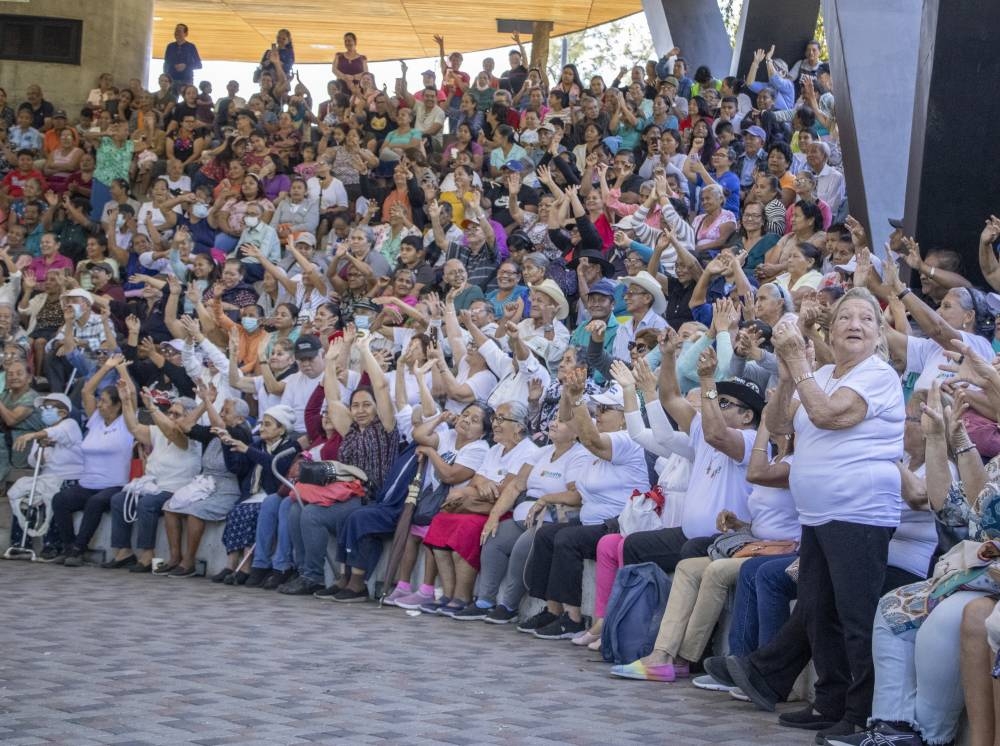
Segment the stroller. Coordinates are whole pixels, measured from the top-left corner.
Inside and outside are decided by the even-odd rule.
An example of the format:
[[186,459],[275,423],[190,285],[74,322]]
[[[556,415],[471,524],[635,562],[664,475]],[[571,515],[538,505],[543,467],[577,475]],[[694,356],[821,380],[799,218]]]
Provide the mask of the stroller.
[[2,554],[3,559],[12,560],[24,559],[34,562],[37,558],[34,548],[28,544],[29,540],[39,536],[44,536],[48,530],[52,517],[51,505],[43,500],[35,505],[35,496],[40,470],[44,456],[44,448],[40,447],[37,452],[31,487],[27,497],[20,499],[16,504],[12,505],[14,515],[22,530],[20,545],[10,547]]

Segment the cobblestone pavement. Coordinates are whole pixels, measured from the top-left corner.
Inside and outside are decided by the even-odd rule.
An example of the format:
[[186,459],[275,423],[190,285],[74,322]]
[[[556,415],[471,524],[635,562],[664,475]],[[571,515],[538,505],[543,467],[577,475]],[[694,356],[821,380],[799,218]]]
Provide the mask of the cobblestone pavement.
[[613,680],[595,654],[562,641],[541,641],[504,627],[425,616],[408,617],[402,610],[368,604],[342,605],[258,590],[213,585],[204,579],[167,579],[87,567],[75,569],[21,562],[0,562],[0,743],[9,746],[35,744],[201,744],[405,743],[410,744],[808,744],[813,735],[777,727],[776,719],[724,694],[700,691],[690,686]]

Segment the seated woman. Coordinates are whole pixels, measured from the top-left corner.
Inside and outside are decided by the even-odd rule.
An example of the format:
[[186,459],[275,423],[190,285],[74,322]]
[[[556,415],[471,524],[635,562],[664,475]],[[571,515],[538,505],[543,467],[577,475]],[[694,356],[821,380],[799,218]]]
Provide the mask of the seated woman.
[[[573,424],[555,419],[549,423],[548,433],[550,444],[540,449],[531,471],[523,479],[520,473],[506,485],[490,513],[481,533],[481,573],[478,597],[475,603],[456,613],[453,618],[460,620],[483,619],[490,623],[504,624],[517,620],[520,602],[525,592],[523,576],[534,536],[533,527],[539,519],[546,522],[565,521],[568,510],[574,512],[579,503],[579,494],[571,486],[577,474],[588,468],[591,459],[589,453],[579,442]],[[500,519],[513,510],[510,521]]]
[[[656,379],[644,357],[634,363],[632,371],[621,361],[615,361],[610,368],[615,381],[622,387],[627,429],[632,438],[650,453],[658,457],[655,466],[659,477],[658,482],[665,499],[661,516],[663,528],[677,527],[681,523],[694,453],[689,436],[674,430],[657,396]],[[624,565],[622,553],[625,536],[620,533],[610,533],[600,539],[597,546],[594,621],[589,630],[573,638],[573,644],[587,645],[594,650],[599,650],[604,617],[617,572]],[[700,409],[700,389],[694,388],[688,395],[688,400],[696,409]],[[637,391],[641,392],[650,426],[646,427],[639,405]]]
[[[249,406],[241,399],[227,399],[219,413],[214,404],[217,394],[214,388],[198,382],[199,405],[191,416],[181,423],[181,427],[190,439],[202,445],[201,473],[189,484],[176,491],[163,507],[165,527],[170,554],[168,560],[155,570],[154,574],[180,578],[193,577],[196,571],[196,555],[207,522],[224,521],[241,496],[238,478],[226,466],[220,435],[226,434],[248,442],[250,438],[250,429],[246,422],[249,412]],[[196,424],[203,413],[208,417],[209,425]],[[182,549],[182,526],[187,539]]]
[[[62,394],[51,394],[35,399],[35,408],[39,410],[44,428],[32,433],[23,433],[12,442],[15,452],[30,449],[28,464],[33,468],[40,458],[42,463],[34,477],[26,476],[18,479],[6,490],[12,513],[20,518],[11,525],[20,525],[22,531],[30,528],[37,532],[42,530],[38,523],[42,513],[37,513],[34,526],[29,525],[30,519],[21,506],[30,497],[32,506],[45,505],[44,516],[52,516],[52,499],[60,489],[65,480],[75,480],[80,477],[83,466],[83,458],[81,450],[82,433],[76,421],[69,418],[71,407],[70,399]],[[56,534],[55,526],[50,522],[49,533]],[[48,560],[51,551],[43,557]]]
[[[138,442],[152,450],[145,464],[144,475],[130,482],[111,498],[112,532],[111,545],[115,552],[113,558],[101,566],[109,569],[130,566],[130,572],[152,572],[151,562],[156,541],[157,522],[164,504],[176,490],[187,484],[198,474],[201,464],[201,445],[185,436],[180,423],[195,409],[195,401],[181,397],[172,403],[165,413],[156,406],[148,393],[143,392],[142,398],[145,407],[152,417],[152,425],[140,424],[135,403],[135,388],[125,368],[119,368],[121,376],[117,384],[127,427]],[[132,522],[138,523],[136,542],[137,554],[132,550]]]
[[[414,428],[413,441],[418,444],[417,451],[428,463],[421,489],[422,496],[432,494],[436,491],[466,486],[480,468],[488,453],[493,436],[492,427],[493,410],[485,403],[476,401],[465,406],[457,416],[448,410],[426,419]],[[419,609],[421,605],[434,602],[434,580],[437,572],[432,551],[428,550],[425,554],[423,583],[414,591],[410,581],[418,556],[418,550],[428,530],[428,526],[412,524],[410,530],[407,545],[397,574],[398,582],[383,602],[406,609]],[[420,376],[419,381],[423,401],[430,399],[425,376]]]
[[[386,378],[369,346],[373,336],[367,336],[355,343],[361,355],[362,365],[370,381],[370,386],[360,386],[351,393],[348,407],[342,400],[338,369],[339,360],[345,353],[344,339],[337,339],[327,350],[325,375],[323,384],[329,416],[336,430],[343,439],[338,450],[338,460],[365,471],[369,488],[373,493],[379,490],[399,450],[399,432]],[[341,537],[347,517],[363,505],[361,496],[356,496],[330,505],[308,504],[303,507],[297,502],[289,506],[288,527],[299,563],[299,576],[288,581],[278,587],[279,593],[291,595],[312,595],[318,591],[342,603],[367,600],[363,571],[356,573],[345,563],[342,581],[324,590],[325,566],[330,535]]]
[[527,407],[518,401],[498,405],[492,418],[494,444],[467,486],[451,489],[439,512],[431,522],[423,543],[432,549],[443,589],[443,596],[436,602],[432,600],[420,607],[421,611],[451,616],[471,604],[473,586],[480,567],[480,536],[488,515],[507,483],[516,478],[526,479],[538,450],[530,438]]
[[[107,358],[100,369],[85,382],[81,394],[84,412],[87,416],[86,433],[81,444],[83,463],[75,484],[63,486],[53,499],[53,522],[57,530],[65,567],[80,567],[83,563],[83,555],[105,512],[109,509],[112,496],[120,491],[129,480],[134,437],[127,427],[122,411],[122,403],[117,388],[113,385],[107,386],[97,395],[98,387],[116,366],[125,364],[121,355],[114,355]],[[84,511],[78,532],[74,531],[73,513],[80,510]]]
[[625,432],[624,401],[621,388],[616,386],[601,394],[590,396],[590,400],[597,408],[596,422],[590,418],[583,396],[587,370],[575,368],[566,376],[560,402],[559,419],[564,422],[572,422],[583,445],[590,453],[589,465],[576,476],[574,483],[581,505],[579,519],[565,524],[548,524],[538,529],[525,575],[530,595],[547,601],[544,610],[518,625],[517,629],[544,639],[569,639],[584,631],[586,627],[581,611],[583,560],[595,558],[598,541],[606,534],[617,531],[617,518],[633,490],[648,491],[649,481],[644,449]]
[[[254,550],[262,503],[267,496],[278,492],[282,485],[275,473],[287,474],[299,446],[289,435],[295,420],[295,413],[288,406],[276,405],[265,410],[260,418],[258,436],[245,440],[227,433],[219,436],[224,448],[223,454],[227,469],[237,476],[240,486],[240,500],[227,515],[223,538],[228,557],[227,567],[211,579],[229,585],[245,585],[251,574],[241,569]],[[275,540],[277,516],[270,515],[263,533],[269,549]],[[273,462],[277,455],[281,457],[276,467]]]
[[689,674],[690,665],[700,659],[725,605],[729,591],[738,578],[740,567],[749,557],[766,554],[793,554],[801,534],[797,511],[788,486],[790,439],[778,436],[775,458],[768,459],[769,433],[763,423],[758,429],[747,472],[747,480],[755,485],[747,501],[750,513],[750,522],[741,521],[731,511],[723,510],[718,514],[716,527],[723,533],[735,532],[747,535],[748,543],[726,558],[696,557],[682,560],[677,565],[665,613],[651,654],[639,660],[612,668],[611,675],[626,678],[668,682]]

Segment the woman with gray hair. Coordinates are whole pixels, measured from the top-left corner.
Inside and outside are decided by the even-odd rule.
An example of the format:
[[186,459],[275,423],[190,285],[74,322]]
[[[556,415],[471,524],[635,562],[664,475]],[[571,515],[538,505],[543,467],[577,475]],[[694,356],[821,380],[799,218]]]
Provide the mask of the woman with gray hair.
[[700,191],[701,214],[695,217],[692,226],[695,232],[695,250],[699,258],[715,256],[729,241],[737,229],[737,218],[731,211],[724,209],[725,191],[719,184],[709,184]]
[[[196,555],[207,522],[223,522],[241,497],[239,481],[236,475],[227,468],[219,435],[225,434],[245,442],[250,440],[251,433],[245,419],[249,416],[249,406],[241,399],[227,399],[219,412],[214,405],[217,394],[214,388],[198,382],[199,399],[197,408],[179,424],[188,438],[202,445],[201,472],[193,481],[177,490],[163,506],[164,522],[170,554],[167,562],[153,570],[154,574],[178,578],[193,577],[196,573]],[[208,424],[198,424],[196,419],[205,414]],[[186,543],[182,547],[182,527],[186,537]]]
[[805,202],[815,204],[819,208],[822,218],[822,226],[824,231],[828,229],[832,222],[832,214],[830,206],[823,200],[819,199],[817,192],[818,182],[817,176],[808,170],[802,169],[795,176],[794,183],[795,201],[786,208],[785,225],[785,234],[791,233],[793,229],[794,208],[796,204]]
[[[498,405],[493,414],[493,444],[475,475],[468,484],[451,490],[438,513],[432,520],[423,544],[433,551],[444,595],[439,601],[420,606],[422,611],[451,616],[471,605],[473,586],[480,567],[481,534],[498,499],[511,481],[525,482],[539,451],[530,438],[529,413],[527,406],[518,400]],[[508,512],[499,518],[503,521],[511,516]]]

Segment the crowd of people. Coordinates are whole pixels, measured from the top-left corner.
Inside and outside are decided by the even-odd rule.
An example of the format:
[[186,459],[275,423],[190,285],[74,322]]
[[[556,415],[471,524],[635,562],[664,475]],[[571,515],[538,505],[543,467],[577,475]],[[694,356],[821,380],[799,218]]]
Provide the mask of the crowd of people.
[[[499,76],[492,58],[474,72],[437,36],[441,62],[410,92],[404,71],[391,91],[371,74],[354,33],[334,59],[326,100],[317,103],[295,74],[292,34],[283,28],[262,57],[246,99],[232,80],[216,101],[186,26],[178,24],[155,92],[115,71],[102,76],[75,117],[30,85],[21,104],[0,88],[0,333],[3,341],[0,476],[39,466],[9,485],[14,544],[46,514],[41,560],[80,567],[103,515],[110,512],[112,553],[102,567],[176,578],[192,578],[206,525],[221,522],[228,563],[212,582],[347,603],[368,601],[368,581],[403,511],[400,493],[418,495],[385,604],[464,621],[509,624],[534,637],[599,649],[618,568],[650,561],[674,578],[652,652],[612,667],[612,676],[660,682],[692,681],[773,711],[811,660],[817,672],[814,702],[779,716],[783,726],[815,730],[818,744],[948,744],[967,711],[974,746],[998,742],[995,628],[1000,530],[1000,365],[996,366],[1000,219],[989,217],[982,231],[978,263],[989,287],[975,287],[956,247],[924,250],[897,226],[885,247],[875,247],[849,212],[830,71],[814,41],[792,65],[761,49],[744,75],[718,78],[679,52],[585,81],[572,63],[555,79],[531,66],[519,36]],[[728,650],[713,650],[712,635],[734,589]],[[584,560],[597,560],[594,615],[583,612]],[[151,559],[162,519],[170,555],[154,569]],[[539,614],[523,617],[526,596],[545,603]]]

